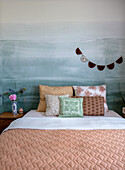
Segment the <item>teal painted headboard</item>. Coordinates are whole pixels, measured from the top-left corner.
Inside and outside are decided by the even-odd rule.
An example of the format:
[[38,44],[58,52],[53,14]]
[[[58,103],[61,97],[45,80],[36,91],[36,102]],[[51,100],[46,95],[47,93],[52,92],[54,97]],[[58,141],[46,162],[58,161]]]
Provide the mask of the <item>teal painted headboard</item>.
[[[121,32],[117,32],[123,23],[119,24],[115,23],[58,23],[57,22],[55,27],[55,23],[42,24],[34,25],[12,24],[6,24],[2,25],[3,30],[0,34],[1,39],[0,40],[0,93],[6,92],[10,88],[18,90],[24,87],[28,90],[26,90],[25,98],[26,102],[23,102],[23,98],[18,104],[18,107],[23,107],[25,111],[36,109],[39,101],[39,91],[38,86],[39,84],[55,86],[80,85],[96,85],[107,84],[107,99],[109,108],[121,113],[122,104],[120,96],[125,96],[125,61],[120,65],[117,64],[113,70],[108,70],[106,67],[104,71],[99,71],[95,68],[92,69],[88,67],[87,63],[81,62],[80,57],[75,54],[75,50],[78,46],[87,57],[92,61],[99,64],[106,64],[114,62],[117,58],[121,56],[125,57],[125,33],[121,37]],[[5,111],[11,110],[11,104],[9,100],[0,98],[0,112]],[[118,28],[114,30],[111,30],[114,26]]]

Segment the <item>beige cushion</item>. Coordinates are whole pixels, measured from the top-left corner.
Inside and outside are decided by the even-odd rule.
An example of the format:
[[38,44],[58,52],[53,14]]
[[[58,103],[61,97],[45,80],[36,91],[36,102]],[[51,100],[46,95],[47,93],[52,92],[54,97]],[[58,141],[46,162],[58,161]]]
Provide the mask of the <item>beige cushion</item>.
[[47,105],[46,110],[46,115],[49,116],[55,116],[59,115],[60,107],[60,102],[59,97],[69,97],[69,94],[65,94],[67,95],[45,95],[46,103],[46,107]]
[[68,86],[60,87],[56,86],[58,87],[55,86],[51,86],[39,85],[40,99],[39,104],[37,110],[39,112],[45,112],[46,110],[46,105],[45,96],[46,94],[51,95],[62,95],[69,94],[69,96],[72,96],[73,94],[73,90],[72,86]]

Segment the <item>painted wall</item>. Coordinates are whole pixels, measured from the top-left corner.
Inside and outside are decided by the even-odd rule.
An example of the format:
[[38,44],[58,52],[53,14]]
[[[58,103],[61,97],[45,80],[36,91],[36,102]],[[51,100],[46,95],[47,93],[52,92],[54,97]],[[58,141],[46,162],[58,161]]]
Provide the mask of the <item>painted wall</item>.
[[[90,69],[87,64],[80,61],[80,57],[75,54],[75,50],[78,46],[86,56],[92,61],[99,64],[106,64],[111,63],[121,56],[125,57],[125,14],[124,10],[125,4],[124,0],[76,0],[20,0],[0,0],[0,93],[7,91],[10,88],[17,90],[23,87],[27,88],[25,99],[27,101],[23,103],[23,98],[19,103],[19,107],[23,107],[25,111],[37,108],[39,97],[38,85],[40,84],[61,86],[66,85],[96,85],[106,83],[107,85],[107,96],[109,108],[120,112],[122,106],[120,98],[121,95],[125,96],[125,61],[120,65],[116,64],[115,68],[112,71],[107,69],[101,72],[96,69]],[[11,105],[10,101],[0,99],[0,112],[11,110]]]

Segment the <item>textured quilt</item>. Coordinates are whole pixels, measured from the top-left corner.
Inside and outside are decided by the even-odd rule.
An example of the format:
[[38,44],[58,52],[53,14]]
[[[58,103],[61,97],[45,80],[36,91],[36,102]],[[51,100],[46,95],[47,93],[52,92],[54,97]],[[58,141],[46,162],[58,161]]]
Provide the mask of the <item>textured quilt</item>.
[[9,130],[3,133],[0,137],[0,170],[43,170],[73,170],[89,170],[87,169],[94,170],[121,170],[125,169],[125,130],[42,130],[20,129],[15,129],[13,130]]

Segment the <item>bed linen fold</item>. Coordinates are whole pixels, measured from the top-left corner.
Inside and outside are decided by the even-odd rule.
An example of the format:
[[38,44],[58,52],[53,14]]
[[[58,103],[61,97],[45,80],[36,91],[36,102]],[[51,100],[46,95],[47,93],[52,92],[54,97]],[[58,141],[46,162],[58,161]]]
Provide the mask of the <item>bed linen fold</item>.
[[16,120],[11,123],[8,128],[7,128],[3,131],[7,131],[9,129],[47,129],[51,130],[58,129],[65,129],[88,130],[105,129],[125,129],[125,121],[123,118],[107,117],[102,117],[84,118],[60,118],[56,117],[42,118],[37,118],[25,117]]

